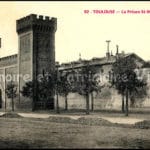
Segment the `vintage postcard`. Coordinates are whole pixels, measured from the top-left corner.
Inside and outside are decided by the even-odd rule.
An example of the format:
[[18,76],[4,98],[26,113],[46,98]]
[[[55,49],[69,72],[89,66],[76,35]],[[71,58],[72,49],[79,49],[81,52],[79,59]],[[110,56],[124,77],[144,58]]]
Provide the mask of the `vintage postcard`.
[[94,148],[105,149],[109,148],[118,149],[146,149],[150,148],[150,56],[149,52],[150,48],[150,2],[146,1],[135,2],[123,1],[45,1],[1,1],[0,4],[0,106],[0,149],[4,148],[31,149],[58,148],[83,149]]

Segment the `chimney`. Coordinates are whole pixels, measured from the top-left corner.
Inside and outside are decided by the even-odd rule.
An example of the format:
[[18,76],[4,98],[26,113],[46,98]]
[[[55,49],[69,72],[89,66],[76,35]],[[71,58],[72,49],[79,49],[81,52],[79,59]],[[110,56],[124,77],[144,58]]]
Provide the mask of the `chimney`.
[[120,46],[116,45],[116,55],[120,54],[119,53],[119,47]]
[[111,50],[111,56],[113,56],[113,52]]
[[83,60],[81,58],[81,53],[79,53],[79,61]]
[[106,40],[107,45],[107,49],[106,56],[109,60],[110,57],[109,46],[109,45],[111,41],[110,40]]

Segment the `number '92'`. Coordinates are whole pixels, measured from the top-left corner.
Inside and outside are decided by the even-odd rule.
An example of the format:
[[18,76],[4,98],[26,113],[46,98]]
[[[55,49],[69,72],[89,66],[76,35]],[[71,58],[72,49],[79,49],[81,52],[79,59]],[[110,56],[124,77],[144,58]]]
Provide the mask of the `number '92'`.
[[84,13],[88,14],[89,12],[89,10],[84,10]]

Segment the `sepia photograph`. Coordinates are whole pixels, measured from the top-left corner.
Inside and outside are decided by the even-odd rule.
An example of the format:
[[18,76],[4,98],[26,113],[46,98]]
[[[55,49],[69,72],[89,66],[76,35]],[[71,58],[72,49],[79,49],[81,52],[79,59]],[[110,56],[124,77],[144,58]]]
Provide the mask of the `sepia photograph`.
[[0,149],[53,149],[138,149],[150,149],[150,41],[150,1],[47,1],[0,1],[0,107]]

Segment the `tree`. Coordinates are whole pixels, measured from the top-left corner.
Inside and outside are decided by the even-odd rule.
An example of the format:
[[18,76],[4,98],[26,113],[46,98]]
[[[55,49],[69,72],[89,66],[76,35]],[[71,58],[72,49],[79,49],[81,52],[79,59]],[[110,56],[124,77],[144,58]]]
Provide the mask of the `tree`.
[[[126,116],[128,116],[128,102],[129,98],[133,92],[137,92],[139,87],[143,87],[147,84],[142,80],[139,80],[135,72],[136,64],[134,60],[130,57],[124,58],[126,57],[119,57],[113,65],[113,76],[112,85],[115,85],[115,87],[122,96],[122,112],[124,113],[125,110]],[[126,99],[126,103],[124,101],[124,96]],[[124,107],[124,103],[127,104]]]
[[33,97],[34,82],[33,81],[30,81],[26,82],[24,86],[23,86],[21,91],[20,92],[23,96],[28,98],[32,99],[32,111],[36,110],[35,109],[35,103],[33,99],[34,95]]
[[12,81],[8,83],[6,89],[6,91],[5,91],[7,95],[8,98],[11,98],[12,104],[12,111],[14,111],[14,99],[17,95],[16,96],[17,89],[17,85]]
[[54,78],[55,84],[54,89],[55,87],[56,102],[56,113],[60,114],[58,113],[60,113],[59,104],[59,95],[57,94],[59,94],[58,90],[59,92],[60,78],[60,74],[58,73],[60,73],[58,69],[59,67],[59,65],[56,65],[56,69],[54,75],[55,73]]
[[[44,103],[44,108],[46,108],[46,105],[49,100],[53,97],[54,89],[54,83],[55,85],[54,79],[54,75],[50,74],[45,75],[43,72],[43,76],[39,79],[36,81],[37,89],[39,91],[35,91],[37,92],[37,97],[39,101],[43,101]],[[35,82],[33,81],[30,81],[26,82],[22,89],[22,91],[20,91],[24,97],[29,97],[27,98],[33,99],[34,97],[34,91],[33,93]],[[32,101],[32,110],[35,110],[35,103],[37,102]]]
[[96,68],[95,67],[91,67],[90,70],[90,75],[92,80],[90,82],[90,92],[89,90],[91,97],[91,110],[94,111],[94,97],[93,93],[96,92],[97,94],[102,91],[100,90],[104,87],[100,84],[99,75],[98,76],[94,76],[96,75]]
[[59,95],[61,95],[65,97],[65,110],[68,110],[68,98],[67,97],[69,93],[71,90],[71,85],[67,77],[68,77],[68,73],[61,73],[60,76],[60,81],[58,83],[58,91]]
[[138,100],[138,104],[140,104],[141,105],[143,101],[144,101],[146,96],[147,96],[147,89],[148,91],[147,86],[143,86],[138,88],[137,87],[137,91],[133,91],[130,96],[130,102],[131,100],[130,107],[136,107],[136,103]]
[[[86,114],[89,114],[90,113],[89,98],[90,94],[93,94],[93,91],[98,91],[98,82],[97,82],[95,77],[94,79],[94,74],[96,73],[96,69],[92,66],[89,65],[89,63],[85,63],[84,65],[78,73],[79,73],[81,78],[76,81],[75,82],[77,83],[75,89],[76,87],[76,91],[80,94],[84,96],[85,96],[86,102]],[[92,107],[92,111],[94,109],[93,106],[94,106],[94,102],[92,98],[92,104],[91,102]]]
[[28,83],[27,81],[23,87],[21,92],[24,97],[33,98],[33,81],[28,81]]
[[54,92],[54,85],[55,87],[54,75],[52,74],[43,74],[43,76],[39,82],[38,80],[38,100],[40,101],[44,101],[44,108],[46,108],[46,104],[48,104],[48,103],[52,98],[53,100]]

